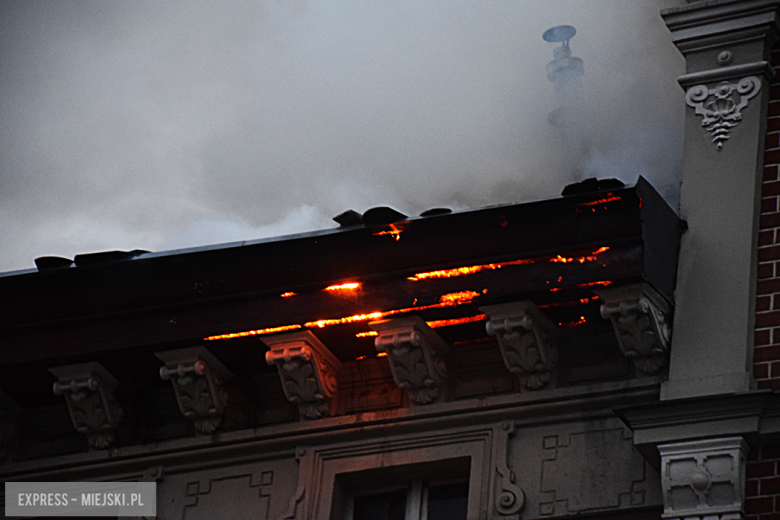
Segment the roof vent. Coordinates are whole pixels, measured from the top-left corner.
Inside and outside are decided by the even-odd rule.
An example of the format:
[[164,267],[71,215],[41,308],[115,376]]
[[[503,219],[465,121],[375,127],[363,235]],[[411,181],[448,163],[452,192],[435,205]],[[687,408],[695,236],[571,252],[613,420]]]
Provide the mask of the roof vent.
[[362,219],[363,223],[370,225],[374,225],[389,224],[401,221],[406,220],[407,216],[389,207],[376,207],[368,210],[363,214]]
[[423,217],[428,217],[440,215],[448,214],[452,213],[452,210],[448,208],[432,208],[421,213],[420,216]]
[[332,219],[340,225],[340,227],[346,227],[360,225],[363,223],[362,215],[359,213],[351,209],[350,209],[338,215]]
[[622,181],[612,178],[605,179],[587,178],[585,180],[565,186],[561,194],[565,197],[600,191],[616,190],[624,187],[625,185]]
[[34,259],[38,271],[45,271],[69,268],[74,264],[73,260],[66,258],[54,256],[45,256]]
[[127,260],[148,252],[144,250],[134,250],[130,251],[110,251],[76,255],[74,259],[76,266],[79,267],[91,266]]

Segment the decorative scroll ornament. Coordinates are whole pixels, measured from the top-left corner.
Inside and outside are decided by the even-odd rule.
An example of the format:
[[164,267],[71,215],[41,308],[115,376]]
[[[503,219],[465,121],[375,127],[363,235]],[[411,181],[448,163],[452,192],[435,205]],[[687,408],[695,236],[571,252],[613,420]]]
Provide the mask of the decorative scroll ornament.
[[540,389],[551,382],[558,355],[554,340],[559,335],[559,329],[541,313],[532,301],[521,301],[505,304],[483,307],[479,309],[491,318],[486,325],[487,334],[496,336],[507,369],[518,377],[523,387],[532,390]]
[[741,111],[748,105],[748,101],[757,95],[761,87],[761,80],[755,76],[750,76],[742,79],[737,83],[723,82],[711,89],[704,85],[696,85],[688,89],[685,97],[687,105],[695,108],[695,113],[703,117],[701,125],[712,134],[712,141],[716,144],[718,151],[722,150],[724,141],[729,139],[729,130],[737,125],[742,118]]
[[515,430],[514,424],[507,422],[495,429],[493,449],[494,470],[493,485],[494,506],[499,518],[509,520],[519,520],[519,512],[525,504],[525,495],[523,491],[515,482],[515,473],[508,467],[507,456],[507,449],[509,437],[513,435]]
[[309,331],[299,331],[263,338],[263,341],[271,350],[266,353],[266,362],[277,367],[285,394],[288,400],[298,405],[301,417],[307,419],[315,419],[335,413],[337,402],[337,383],[336,372],[342,363]]
[[744,501],[746,454],[748,449],[746,442],[740,437],[709,439],[658,446],[662,463],[661,479],[664,505],[663,520],[741,520]]
[[53,394],[65,397],[74,428],[87,437],[89,444],[92,448],[103,449],[108,448],[113,442],[116,429],[123,417],[123,411],[117,402],[114,394],[119,382],[98,362],[49,368],[49,371],[59,379],[53,385]]
[[222,423],[224,411],[227,405],[227,394],[223,387],[224,381],[232,377],[232,373],[213,356],[204,346],[154,353],[166,365],[160,368],[160,377],[164,380],[171,380],[181,413],[193,422],[197,432],[201,434],[209,434],[215,431]]
[[612,321],[619,346],[626,357],[631,358],[637,369],[644,373],[655,374],[666,365],[668,360],[671,331],[668,317],[672,315],[670,305],[653,288],[646,284],[637,284],[622,287],[593,290],[605,302],[600,307],[602,317]]
[[379,333],[375,340],[375,346],[377,351],[386,353],[395,382],[401,388],[407,391],[410,401],[415,404],[426,404],[442,401],[446,390],[447,370],[444,357],[449,350],[449,346],[418,316],[369,323],[370,327]]

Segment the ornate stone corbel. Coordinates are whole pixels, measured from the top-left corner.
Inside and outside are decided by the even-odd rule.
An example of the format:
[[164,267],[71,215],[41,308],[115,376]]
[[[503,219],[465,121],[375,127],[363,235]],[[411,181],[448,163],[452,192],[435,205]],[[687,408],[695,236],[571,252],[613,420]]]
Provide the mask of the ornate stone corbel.
[[59,379],[53,385],[53,394],[65,397],[74,428],[86,436],[92,448],[104,449],[110,446],[114,439],[115,431],[123,416],[123,411],[117,402],[114,393],[119,383],[100,363],[92,362],[51,368],[49,372]]
[[671,331],[669,320],[671,316],[671,306],[651,286],[643,283],[614,288],[594,289],[594,291],[604,303],[601,306],[601,314],[603,318],[611,320],[616,334],[619,346],[623,353],[634,362],[637,369],[648,374],[657,374],[668,362]]
[[558,356],[555,340],[559,334],[559,328],[542,314],[533,302],[527,300],[498,305],[481,307],[480,310],[490,318],[486,325],[487,334],[497,336],[504,363],[509,371],[517,375],[523,387],[532,390],[540,389],[551,382],[553,378],[553,372]]
[[741,520],[744,499],[746,454],[748,449],[745,441],[740,437],[709,439],[662,445],[658,446],[662,462],[662,487],[664,506],[663,518],[667,520],[699,520],[703,519],[724,520]]
[[224,382],[232,376],[231,372],[203,346],[168,351],[156,352],[155,355],[166,364],[160,368],[160,377],[164,380],[171,380],[181,413],[193,422],[198,433],[209,434],[215,431],[222,423],[223,415],[227,402],[227,394],[223,387]]
[[289,333],[266,337],[261,340],[271,349],[266,354],[266,362],[277,367],[285,394],[288,400],[298,405],[301,418],[314,419],[333,414],[336,410],[338,393],[336,372],[342,363],[309,331],[297,331]]
[[375,339],[376,350],[387,354],[394,380],[399,387],[406,390],[412,404],[426,404],[442,401],[446,390],[447,370],[444,356],[449,350],[449,346],[420,318],[416,316],[369,323],[369,327],[380,334]]
[[716,145],[718,151],[722,150],[724,141],[729,139],[729,130],[737,125],[742,118],[741,111],[748,105],[748,101],[757,95],[761,87],[761,80],[755,76],[741,78],[736,84],[725,80],[713,88],[709,88],[705,85],[696,85],[688,88],[685,98],[687,105],[694,108],[696,114],[702,116],[702,126],[712,134],[712,140]]

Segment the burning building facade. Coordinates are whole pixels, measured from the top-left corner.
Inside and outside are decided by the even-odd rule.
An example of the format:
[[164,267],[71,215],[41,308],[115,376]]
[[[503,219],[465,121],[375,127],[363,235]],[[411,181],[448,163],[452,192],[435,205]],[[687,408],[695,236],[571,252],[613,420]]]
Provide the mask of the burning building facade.
[[685,158],[679,217],[643,178],[628,188],[614,180],[586,181],[567,187],[560,198],[455,213],[435,209],[413,219],[385,207],[339,215],[337,229],[281,238],[164,253],[112,252],[37,260],[37,270],[0,275],[0,291],[6,303],[0,322],[0,473],[5,481],[156,481],[158,518],[372,519],[413,518],[525,519],[579,517],[769,519],[780,501],[778,383],[780,311],[775,310],[779,178],[780,92],[773,82],[780,2],[765,0],[699,1],[661,13],[687,63],[679,101],[686,106]]

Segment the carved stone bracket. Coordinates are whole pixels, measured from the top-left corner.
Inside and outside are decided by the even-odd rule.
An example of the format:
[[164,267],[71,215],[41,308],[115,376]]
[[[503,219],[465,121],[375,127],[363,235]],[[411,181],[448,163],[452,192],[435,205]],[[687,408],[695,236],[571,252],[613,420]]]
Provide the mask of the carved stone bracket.
[[671,307],[649,284],[635,284],[616,288],[593,289],[603,302],[601,306],[601,314],[603,318],[611,320],[616,334],[619,346],[623,353],[634,362],[637,369],[648,374],[657,374],[668,362],[671,331],[670,323]]
[[728,139],[730,130],[737,125],[742,118],[741,112],[748,105],[748,101],[757,95],[761,87],[761,80],[755,76],[741,78],[736,84],[725,80],[713,88],[709,88],[705,85],[696,85],[688,88],[685,98],[687,105],[694,108],[696,114],[702,116],[702,126],[712,134],[712,140],[716,145],[718,151],[722,150],[724,141]]
[[486,325],[487,334],[496,335],[506,368],[518,377],[523,387],[533,390],[540,389],[552,381],[553,370],[557,361],[558,353],[554,342],[559,334],[559,328],[542,314],[532,301],[521,301],[505,304],[481,307],[480,310],[490,317]]
[[449,346],[420,318],[416,316],[369,323],[369,327],[380,334],[375,339],[376,350],[387,354],[394,380],[399,387],[406,390],[412,404],[426,404],[443,401],[446,389],[447,371],[444,355],[449,351]]
[[523,491],[515,482],[515,473],[509,468],[507,456],[509,437],[513,435],[515,430],[515,425],[507,421],[495,429],[493,444],[493,471],[492,475],[493,505],[495,513],[492,518],[498,518],[508,520],[519,520],[519,513],[525,504],[525,495]]
[[51,368],[49,372],[59,379],[53,385],[53,394],[65,397],[74,428],[86,436],[92,448],[104,449],[110,446],[114,439],[115,431],[123,416],[123,411],[117,402],[114,393],[119,383],[100,363],[92,362]]
[[662,461],[662,488],[664,504],[663,518],[669,520],[698,520],[703,518],[721,520],[741,520],[742,516],[745,482],[745,466],[747,445],[741,437],[711,439],[662,445],[658,446]]
[[227,394],[223,387],[224,382],[232,376],[231,372],[204,347],[199,346],[175,350],[154,353],[166,365],[160,368],[160,377],[164,380],[171,380],[181,413],[193,422],[198,434],[211,434],[221,425],[225,408],[227,404]]
[[301,417],[305,419],[315,419],[335,413],[338,392],[336,372],[342,363],[310,331],[298,331],[289,333],[266,337],[261,340],[271,349],[266,354],[266,362],[277,367],[287,399],[298,406]]

